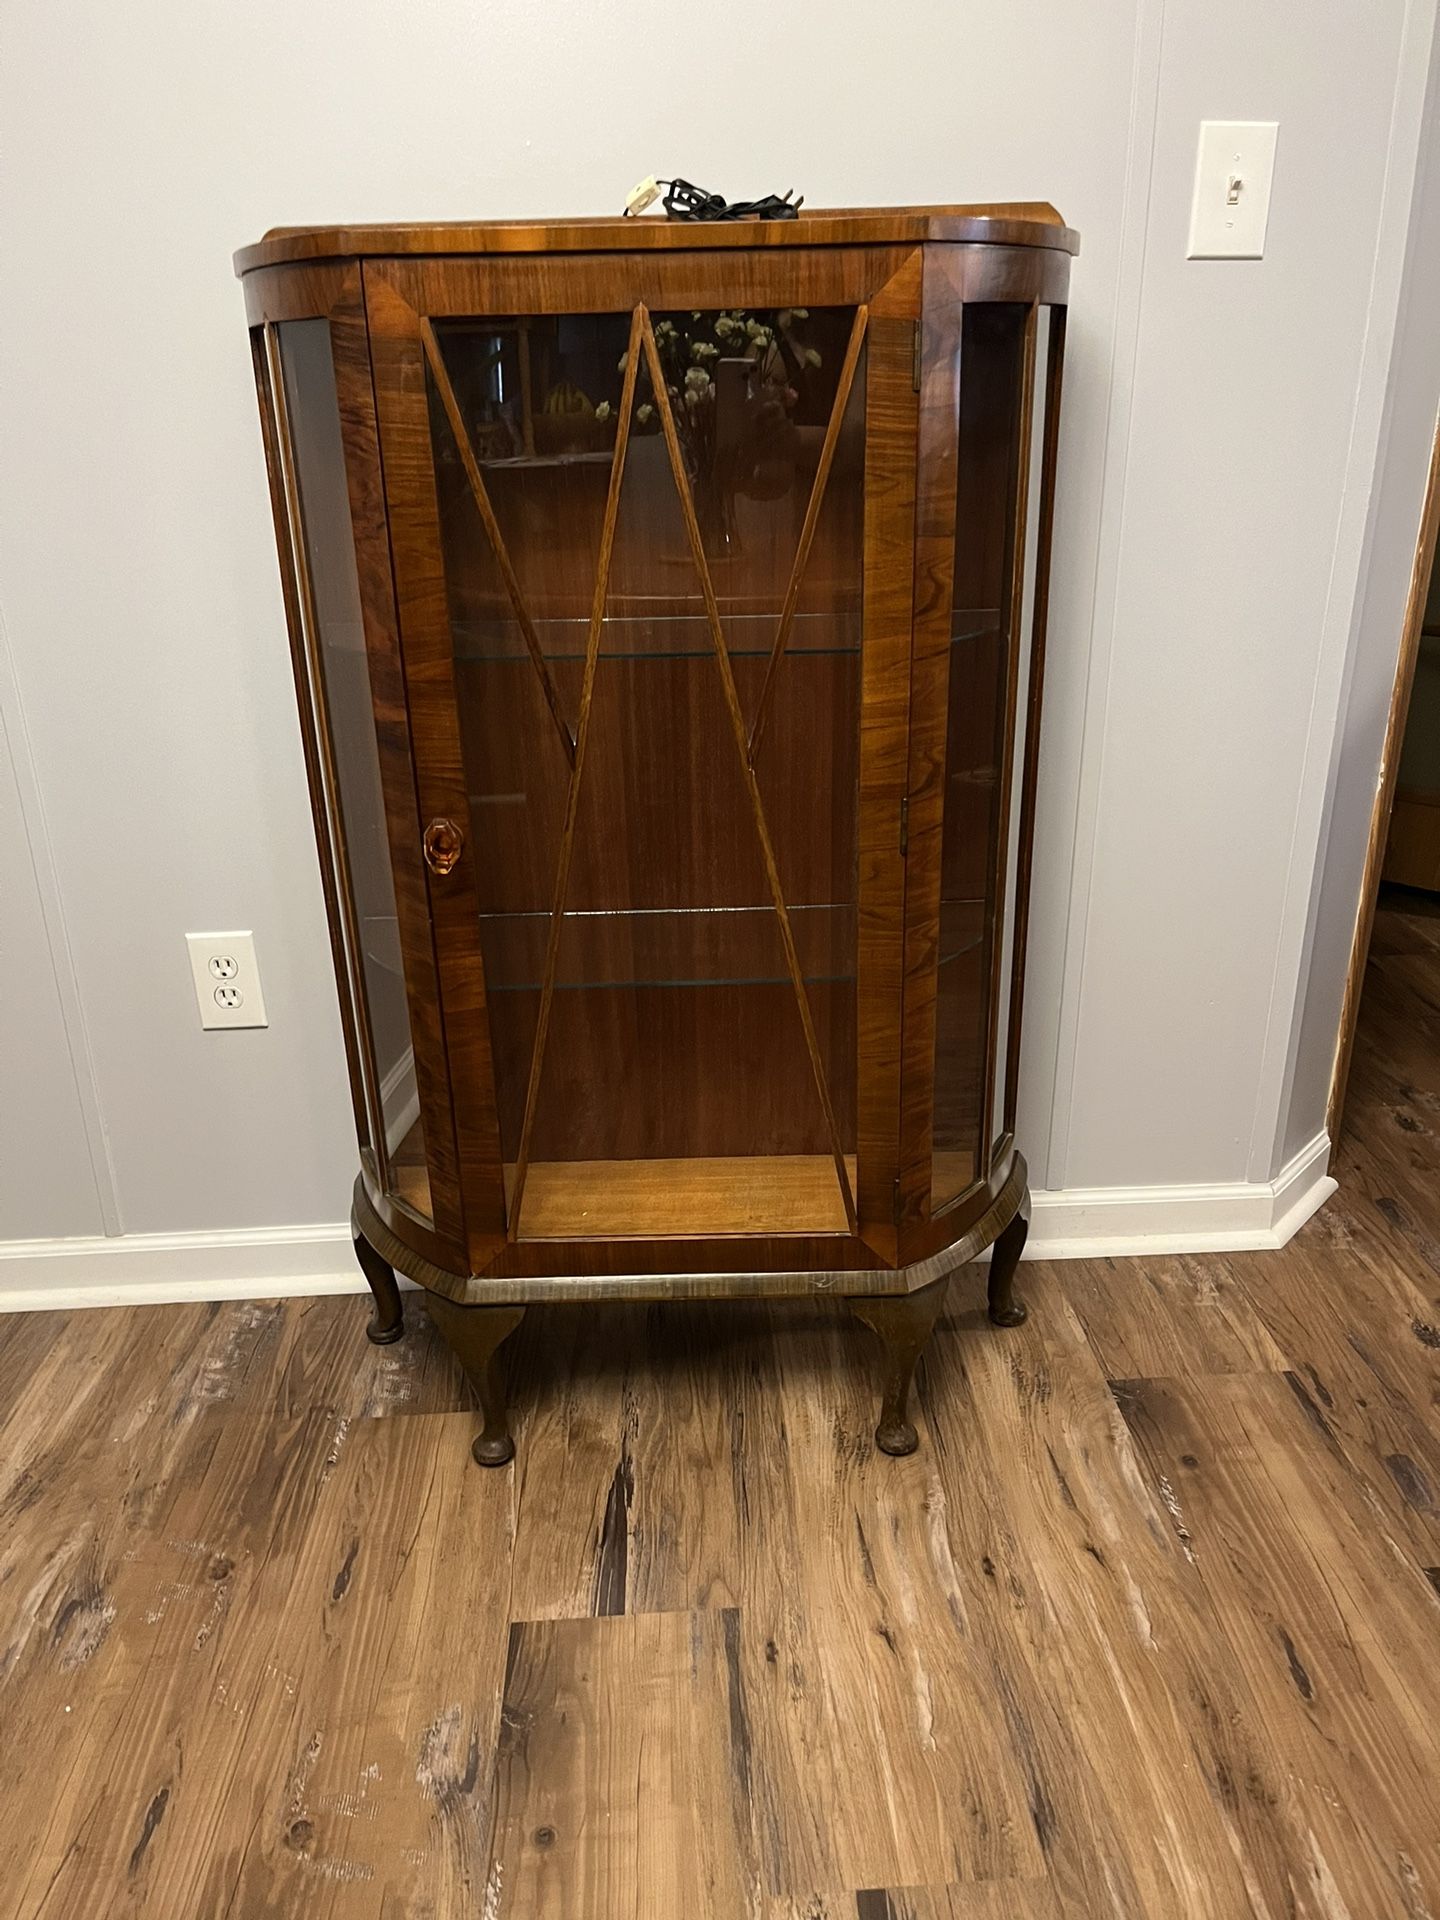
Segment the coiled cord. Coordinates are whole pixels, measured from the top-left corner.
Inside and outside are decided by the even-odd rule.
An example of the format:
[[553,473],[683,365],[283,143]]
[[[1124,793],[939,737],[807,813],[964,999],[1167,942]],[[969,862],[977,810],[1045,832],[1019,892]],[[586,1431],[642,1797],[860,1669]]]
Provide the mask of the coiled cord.
[[793,189],[788,189],[783,197],[768,195],[759,200],[728,202],[721,196],[678,177],[658,183],[665,189],[662,203],[668,217],[681,220],[718,221],[757,218],[763,220],[795,220],[803,203],[803,195],[792,200]]

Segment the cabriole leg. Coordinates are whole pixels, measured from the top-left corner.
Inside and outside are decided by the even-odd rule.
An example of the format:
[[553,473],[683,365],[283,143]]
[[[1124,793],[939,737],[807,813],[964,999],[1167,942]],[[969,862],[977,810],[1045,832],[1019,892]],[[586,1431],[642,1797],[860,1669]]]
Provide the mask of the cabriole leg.
[[403,1311],[400,1294],[393,1269],[371,1245],[352,1222],[352,1232],[356,1257],[372,1292],[376,1308],[367,1326],[367,1336],[374,1344],[388,1344],[400,1339],[404,1331]]
[[1028,1308],[1014,1296],[1013,1285],[1016,1272],[1028,1234],[1028,1208],[1023,1205],[993,1244],[988,1279],[988,1312],[991,1323],[1003,1327],[1014,1327],[1024,1323]]
[[445,1340],[459,1360],[480,1401],[484,1424],[471,1449],[476,1462],[485,1466],[501,1466],[513,1458],[515,1447],[509,1428],[500,1347],[524,1318],[524,1306],[464,1306],[433,1292],[428,1299],[430,1313]]
[[875,1434],[876,1445],[889,1455],[900,1456],[914,1452],[918,1445],[918,1433],[908,1417],[908,1399],[916,1363],[943,1306],[949,1281],[948,1275],[910,1294],[851,1298],[849,1303],[853,1313],[881,1337],[886,1350],[886,1369],[880,1418]]

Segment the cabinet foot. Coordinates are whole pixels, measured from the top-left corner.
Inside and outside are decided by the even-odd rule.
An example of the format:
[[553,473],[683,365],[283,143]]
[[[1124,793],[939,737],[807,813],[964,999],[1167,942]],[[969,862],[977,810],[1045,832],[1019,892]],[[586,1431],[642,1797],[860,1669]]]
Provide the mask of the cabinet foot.
[[478,1465],[502,1466],[514,1457],[515,1447],[509,1428],[500,1347],[525,1316],[524,1306],[463,1306],[437,1293],[429,1294],[428,1308],[444,1339],[456,1355],[480,1401],[483,1421],[482,1430],[473,1443],[471,1452]]
[[918,1434],[908,1415],[908,1399],[916,1363],[944,1304],[949,1281],[948,1274],[911,1294],[851,1298],[849,1304],[853,1313],[879,1335],[885,1346],[886,1368],[880,1417],[875,1433],[876,1447],[888,1454],[901,1457],[917,1450]]
[[989,1269],[988,1292],[988,1317],[994,1325],[1015,1328],[1027,1319],[1027,1307],[1014,1297],[1013,1286],[1016,1272],[1028,1234],[1028,1209],[1023,1205],[993,1244]]
[[356,1226],[352,1227],[355,1255],[373,1294],[375,1310],[366,1328],[368,1340],[376,1344],[390,1344],[400,1339],[404,1332],[403,1308],[394,1270],[370,1244]]

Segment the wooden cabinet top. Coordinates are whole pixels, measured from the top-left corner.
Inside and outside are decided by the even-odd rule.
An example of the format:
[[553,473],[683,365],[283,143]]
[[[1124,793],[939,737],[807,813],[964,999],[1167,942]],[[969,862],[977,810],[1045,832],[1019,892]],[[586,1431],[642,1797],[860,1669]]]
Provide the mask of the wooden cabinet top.
[[237,252],[234,263],[237,274],[281,264],[343,258],[408,255],[465,255],[877,245],[937,241],[1051,249],[1074,255],[1079,251],[1079,237],[1046,201],[903,208],[803,210],[796,220],[703,222],[650,218],[585,217],[576,219],[349,225],[273,228],[257,243]]

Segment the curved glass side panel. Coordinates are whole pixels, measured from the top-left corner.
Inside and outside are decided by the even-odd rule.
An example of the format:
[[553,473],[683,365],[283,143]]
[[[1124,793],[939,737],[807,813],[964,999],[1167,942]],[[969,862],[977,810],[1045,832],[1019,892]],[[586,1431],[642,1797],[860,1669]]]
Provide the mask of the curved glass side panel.
[[310,669],[314,724],[329,800],[341,922],[361,1049],[361,1074],[377,1171],[388,1192],[429,1224],[432,1210],[373,711],[329,324],[317,319],[281,322],[276,330],[284,388],[280,419],[288,434],[298,508],[295,561]]

